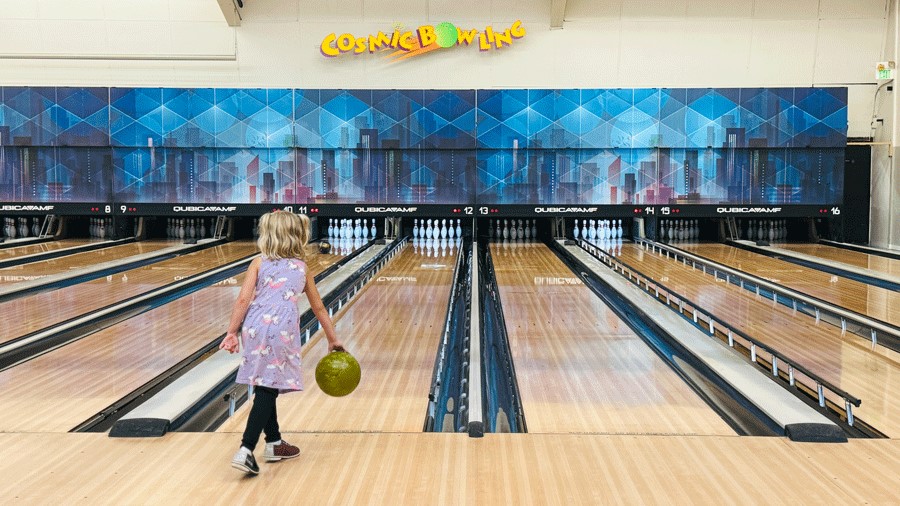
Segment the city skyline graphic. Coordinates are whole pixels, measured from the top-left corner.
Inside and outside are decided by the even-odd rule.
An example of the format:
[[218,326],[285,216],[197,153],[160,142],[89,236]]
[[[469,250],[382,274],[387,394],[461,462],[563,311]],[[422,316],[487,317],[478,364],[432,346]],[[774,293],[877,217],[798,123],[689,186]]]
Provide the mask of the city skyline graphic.
[[825,204],[842,201],[843,155],[847,132],[847,88],[475,90],[346,90],[2,87],[0,97],[0,198],[9,201],[70,201],[283,203],[622,204],[717,203]]

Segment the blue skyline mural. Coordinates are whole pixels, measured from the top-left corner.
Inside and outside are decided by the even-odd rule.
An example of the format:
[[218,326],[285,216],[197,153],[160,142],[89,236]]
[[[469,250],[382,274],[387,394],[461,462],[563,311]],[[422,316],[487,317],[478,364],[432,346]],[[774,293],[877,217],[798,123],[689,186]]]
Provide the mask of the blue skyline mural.
[[643,203],[838,203],[842,197],[843,152],[847,133],[847,88],[654,89],[357,90],[4,87],[0,89],[0,199],[73,201],[89,199],[147,202],[305,202],[622,204]]

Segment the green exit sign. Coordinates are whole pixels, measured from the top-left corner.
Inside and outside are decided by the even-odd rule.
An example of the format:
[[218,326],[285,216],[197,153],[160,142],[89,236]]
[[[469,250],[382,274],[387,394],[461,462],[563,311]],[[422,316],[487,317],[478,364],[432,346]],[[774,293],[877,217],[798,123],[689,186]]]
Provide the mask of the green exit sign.
[[876,65],[876,79],[881,80],[890,80],[894,79],[895,75],[895,62],[891,61],[886,62],[878,62]]
[[891,69],[880,69],[879,71],[878,69],[877,79],[889,80],[894,78],[893,74],[895,72]]

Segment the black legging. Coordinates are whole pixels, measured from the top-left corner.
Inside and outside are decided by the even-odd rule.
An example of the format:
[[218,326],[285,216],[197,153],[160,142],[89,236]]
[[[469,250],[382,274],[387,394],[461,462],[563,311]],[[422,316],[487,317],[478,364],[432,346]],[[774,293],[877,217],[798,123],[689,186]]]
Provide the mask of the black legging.
[[279,394],[277,389],[259,386],[254,386],[255,395],[253,405],[250,412],[242,441],[243,446],[253,451],[263,430],[266,442],[274,442],[281,439],[277,418],[276,399]]

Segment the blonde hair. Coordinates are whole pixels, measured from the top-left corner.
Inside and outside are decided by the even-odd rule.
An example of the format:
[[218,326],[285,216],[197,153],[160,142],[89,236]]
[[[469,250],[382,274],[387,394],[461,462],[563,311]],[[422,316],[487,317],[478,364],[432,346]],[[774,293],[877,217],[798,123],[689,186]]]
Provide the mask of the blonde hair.
[[257,244],[263,256],[273,260],[288,258],[294,258],[305,260],[306,256],[305,250],[310,234],[310,219],[305,215],[298,215],[291,212],[280,211],[263,214],[259,222],[259,237]]

